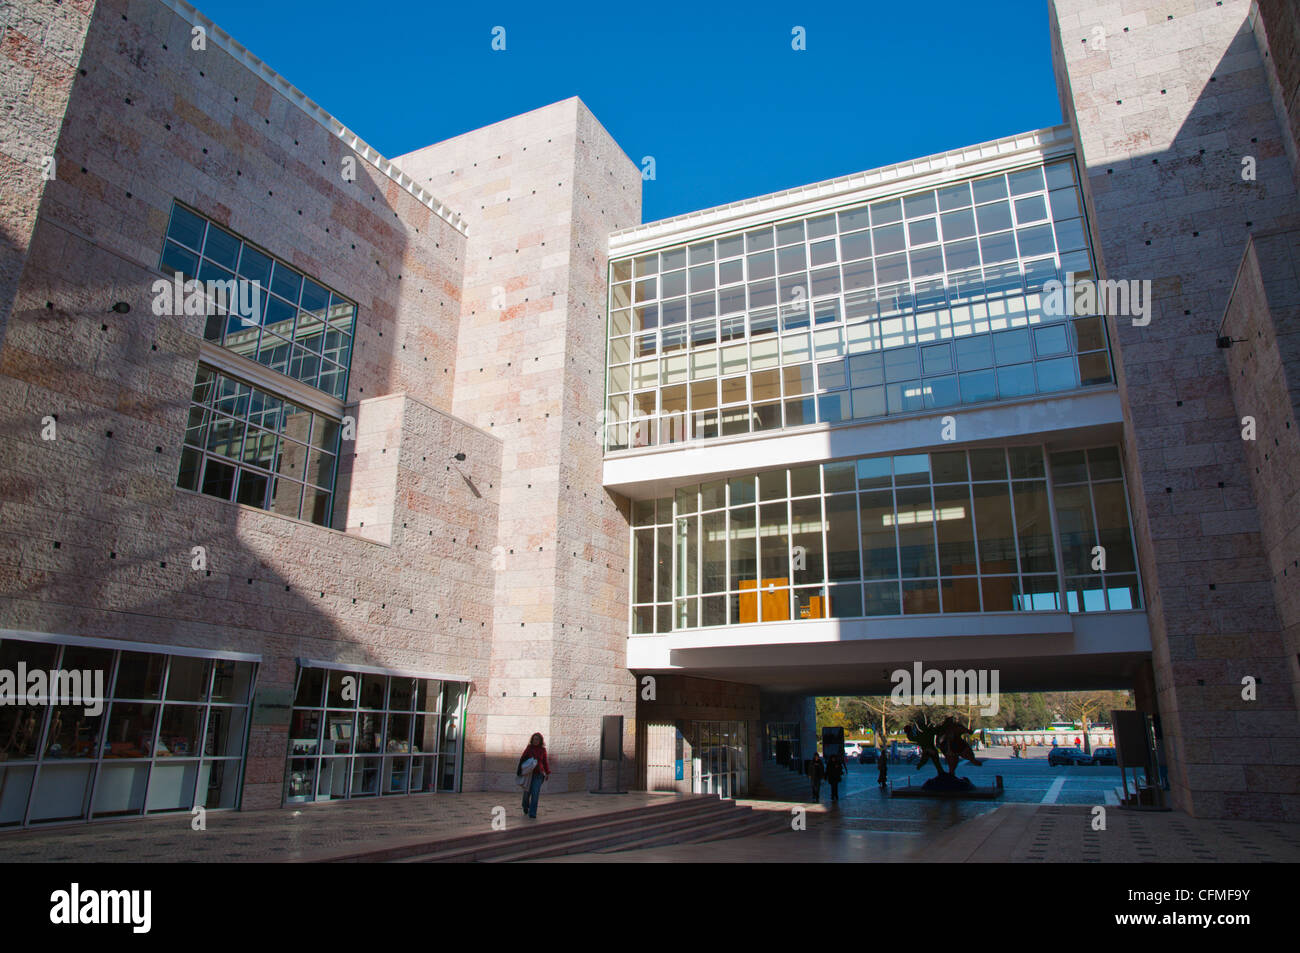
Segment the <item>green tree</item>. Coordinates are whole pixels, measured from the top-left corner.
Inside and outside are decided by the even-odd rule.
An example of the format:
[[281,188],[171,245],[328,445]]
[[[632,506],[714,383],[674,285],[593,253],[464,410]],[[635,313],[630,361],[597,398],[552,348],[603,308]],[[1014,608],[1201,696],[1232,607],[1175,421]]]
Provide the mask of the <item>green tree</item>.
[[831,726],[844,728],[848,732],[854,728],[841,703],[841,699],[836,696],[825,696],[816,698],[816,721],[817,739],[820,740],[823,727]]

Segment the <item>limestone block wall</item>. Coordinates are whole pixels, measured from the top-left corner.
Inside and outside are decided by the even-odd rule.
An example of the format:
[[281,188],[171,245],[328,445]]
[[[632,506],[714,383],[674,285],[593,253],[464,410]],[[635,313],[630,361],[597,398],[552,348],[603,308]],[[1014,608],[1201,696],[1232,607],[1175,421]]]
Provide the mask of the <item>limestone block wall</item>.
[[[1245,443],[1247,470],[1259,509],[1261,530],[1274,597],[1282,630],[1283,654],[1267,675],[1289,684],[1300,705],[1300,413],[1300,230],[1256,234],[1248,244],[1221,331],[1235,341],[1226,354],[1237,417],[1253,417],[1257,439]],[[1277,752],[1279,762],[1290,766],[1257,772],[1248,779],[1252,789],[1294,794],[1300,787],[1300,739],[1284,731],[1257,739]]]
[[488,723],[489,785],[510,786],[515,762],[533,730],[546,734],[559,787],[577,790],[594,785],[601,715],[622,713],[631,743],[634,685],[626,668],[628,535],[626,506],[601,488],[601,444],[595,423],[603,401],[606,253],[608,232],[640,220],[639,172],[578,100],[570,99],[396,158],[402,169],[461,212],[470,223],[452,412],[503,440],[499,552]]
[[26,257],[39,203],[49,174],[57,174],[51,161],[62,124],[94,0],[71,0],[67,3],[7,3],[0,7],[0,343],[3,339],[9,310]]
[[[1125,454],[1153,641],[1154,673],[1175,805],[1196,815],[1297,819],[1297,794],[1262,790],[1250,782],[1262,772],[1290,772],[1295,754],[1259,739],[1300,735],[1294,696],[1280,666],[1282,633],[1261,526],[1223,352],[1215,347],[1219,327],[1249,235],[1300,222],[1294,182],[1245,0],[1131,0],[1101,4],[1085,0],[1054,0],[1052,22],[1055,66],[1064,112],[1074,130],[1101,276],[1153,282],[1152,322],[1144,328],[1110,315],[1108,325],[1125,415]],[[1267,672],[1258,703],[1244,709],[1240,696],[1243,675]],[[1215,750],[1239,752],[1230,764],[1213,756]],[[1248,164],[1255,178],[1242,178]]]
[[1283,146],[1291,160],[1296,184],[1300,188],[1300,9],[1288,0],[1257,0],[1252,9],[1252,26],[1258,48],[1261,52],[1278,123],[1283,133]]
[[397,497],[398,468],[405,395],[389,395],[358,402],[347,407],[347,412],[356,422],[356,437],[352,452],[339,460],[334,526],[349,533],[384,544],[391,544]]
[[[468,725],[467,787],[479,775],[485,724],[480,713],[489,669],[493,559],[501,485],[501,439],[449,415],[466,238],[453,222],[363,158],[270,82],[220,47],[210,23],[206,51],[191,49],[192,22],[158,0],[102,0],[94,10],[57,147],[58,178],[47,183],[0,354],[0,399],[7,450],[0,458],[0,628],[262,653],[259,691],[292,688],[297,658],[306,657],[456,675],[476,683]],[[372,509],[378,542],[175,488],[189,399],[198,361],[202,316],[154,315],[152,289],[172,199],[179,199],[357,301],[359,329],[347,402],[361,417],[361,446],[342,446],[344,478],[378,473],[373,460],[397,456],[383,508]],[[243,806],[271,807],[280,802],[287,740],[284,722],[254,717]],[[57,417],[57,438],[41,439],[45,417]],[[191,569],[194,546],[204,547],[207,570]],[[353,182],[339,174],[347,158],[356,158]],[[109,312],[117,300],[131,305],[127,314]]]

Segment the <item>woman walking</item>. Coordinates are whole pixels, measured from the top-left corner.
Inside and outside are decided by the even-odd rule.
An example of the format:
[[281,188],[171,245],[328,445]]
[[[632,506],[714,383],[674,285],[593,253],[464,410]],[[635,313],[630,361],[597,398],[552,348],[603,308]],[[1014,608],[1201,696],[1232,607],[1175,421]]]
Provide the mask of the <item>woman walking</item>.
[[541,786],[549,776],[550,772],[543,736],[539,733],[534,733],[519,760],[516,776],[522,778],[523,794],[522,806],[525,815],[532,819],[536,818]]

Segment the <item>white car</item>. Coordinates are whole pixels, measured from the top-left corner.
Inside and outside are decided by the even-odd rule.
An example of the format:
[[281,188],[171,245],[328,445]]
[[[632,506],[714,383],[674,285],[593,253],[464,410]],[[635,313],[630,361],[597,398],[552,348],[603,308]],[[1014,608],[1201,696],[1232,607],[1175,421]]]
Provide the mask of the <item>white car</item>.
[[857,758],[861,752],[861,744],[858,742],[846,742],[844,748],[846,758]]

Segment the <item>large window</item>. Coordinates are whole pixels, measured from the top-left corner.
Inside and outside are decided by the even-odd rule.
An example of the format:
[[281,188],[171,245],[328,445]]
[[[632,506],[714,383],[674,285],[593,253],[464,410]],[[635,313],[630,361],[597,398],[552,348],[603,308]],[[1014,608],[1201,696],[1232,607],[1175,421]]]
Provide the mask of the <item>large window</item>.
[[293,404],[288,400],[200,364],[193,392],[177,486],[326,526],[330,525],[340,428],[338,420]]
[[[706,626],[806,619],[1067,609],[1071,612],[1140,608],[1141,602],[1124,479],[1117,447],[1056,452],[1047,459],[1040,445],[881,456],[763,472],[679,488],[673,497],[633,502],[631,632],[640,634]],[[1105,547],[1105,564],[1097,560],[1096,546]]]
[[1061,548],[1064,558],[1065,592],[1067,608],[1072,612],[1130,609],[1140,605],[1136,557],[1131,534],[1127,499],[1118,447],[1052,453],[1050,459]]
[[0,670],[15,672],[23,664],[28,672],[53,670],[101,673],[106,697],[98,714],[84,704],[24,704],[0,706],[0,827],[190,810],[196,805],[212,809],[238,807],[250,703],[256,667],[253,662],[4,639],[0,644]]
[[199,300],[206,315],[204,338],[268,368],[274,374],[247,371],[256,384],[200,364],[197,370],[177,482],[181,487],[323,525],[330,526],[340,429],[339,419],[308,409],[285,395],[292,386],[278,375],[312,386],[335,400],[345,397],[357,306],[344,297],[180,204],[174,202],[159,267],[163,273],[197,280],[183,283],[187,314],[191,299]]
[[327,800],[459,790],[464,710],[468,697],[465,682],[307,667],[300,669],[290,731],[286,795],[288,801]]
[[206,339],[339,399],[345,397],[357,308],[355,304],[315,280],[183,206],[174,203],[159,268],[165,274],[206,282],[235,282],[242,302],[256,302],[256,309],[249,313],[211,303],[204,333]]
[[1103,319],[1097,315],[1064,316],[1045,313],[1042,283],[1061,276],[1089,277],[1093,273],[1072,159],[1017,171],[614,261],[610,265],[606,448],[611,451],[824,423],[836,423],[1073,389],[1112,381]]

